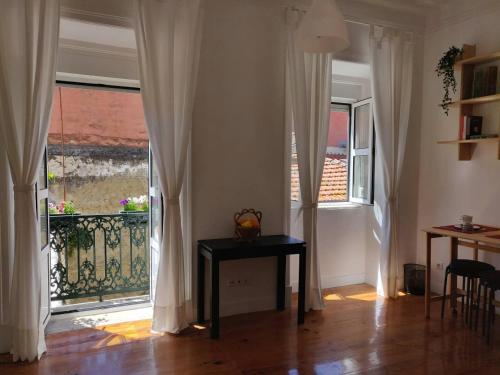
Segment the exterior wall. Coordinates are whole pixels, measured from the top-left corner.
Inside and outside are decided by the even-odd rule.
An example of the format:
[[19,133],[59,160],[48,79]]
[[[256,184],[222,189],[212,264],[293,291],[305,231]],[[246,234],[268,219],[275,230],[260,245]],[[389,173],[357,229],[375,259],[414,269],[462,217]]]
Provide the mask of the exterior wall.
[[[474,12],[467,12],[465,16],[447,20],[446,24],[430,30],[425,37],[425,48],[423,86],[423,104],[421,128],[421,145],[418,230],[427,227],[455,223],[463,213],[473,215],[475,223],[495,225],[500,224],[500,211],[498,201],[498,193],[500,189],[500,174],[495,145],[478,145],[471,161],[458,161],[458,146],[437,145],[438,140],[456,139],[458,132],[458,108],[451,108],[448,118],[438,106],[442,98],[442,88],[440,80],[435,75],[434,69],[440,57],[451,45],[476,44],[478,55],[500,50],[498,37],[500,30],[500,3],[494,2],[480,8],[475,4],[468,2],[467,6],[474,6]],[[432,287],[433,291],[441,291],[444,271],[437,269],[437,263],[447,264],[449,260],[449,242],[444,240],[433,240]],[[500,104],[492,103],[475,108],[476,112],[485,116],[485,132],[499,133],[500,114]],[[425,242],[423,233],[418,232],[418,259],[422,264],[425,260]],[[497,255],[480,253],[480,258],[500,268],[500,260]],[[473,250],[461,248],[458,257],[471,258]]]
[[120,212],[122,208],[119,201],[128,197],[148,195],[148,150],[123,147],[72,146],[70,150],[66,150],[64,163],[65,179],[62,178],[62,158],[57,146],[49,146],[49,171],[55,174],[55,180],[49,183],[49,197],[51,201],[57,203],[64,200],[64,185],[66,185],[66,201],[73,201],[78,212],[84,214],[95,214],[116,213]]
[[50,201],[57,203],[64,200],[73,201],[78,212],[87,214],[118,213],[121,209],[120,200],[130,197],[148,194],[148,139],[140,95],[136,92],[128,92],[91,89],[82,87],[59,87],[54,92],[53,107],[48,139],[49,172],[56,177],[49,183]]

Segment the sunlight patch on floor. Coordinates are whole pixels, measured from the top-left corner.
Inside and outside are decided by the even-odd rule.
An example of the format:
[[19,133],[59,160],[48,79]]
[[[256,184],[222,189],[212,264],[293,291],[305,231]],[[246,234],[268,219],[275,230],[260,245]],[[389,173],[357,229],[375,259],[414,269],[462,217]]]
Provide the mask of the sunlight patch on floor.
[[346,299],[342,296],[338,294],[329,294],[325,296],[324,295],[324,300],[329,301],[339,301],[344,300]]
[[379,297],[377,294],[377,292],[369,292],[371,293],[367,293],[355,294],[346,296],[347,299],[351,299],[363,301],[376,301]]

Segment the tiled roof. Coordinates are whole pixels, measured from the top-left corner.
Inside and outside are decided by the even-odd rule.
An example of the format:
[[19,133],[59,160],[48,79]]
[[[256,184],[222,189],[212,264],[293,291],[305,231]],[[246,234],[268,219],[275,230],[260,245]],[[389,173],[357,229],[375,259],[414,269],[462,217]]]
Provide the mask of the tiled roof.
[[[346,201],[347,197],[348,168],[346,159],[331,159],[327,157],[325,160],[322,183],[319,196],[319,202]],[[300,196],[300,192],[298,168],[295,157],[294,157],[291,168],[291,197],[292,201],[298,201]]]

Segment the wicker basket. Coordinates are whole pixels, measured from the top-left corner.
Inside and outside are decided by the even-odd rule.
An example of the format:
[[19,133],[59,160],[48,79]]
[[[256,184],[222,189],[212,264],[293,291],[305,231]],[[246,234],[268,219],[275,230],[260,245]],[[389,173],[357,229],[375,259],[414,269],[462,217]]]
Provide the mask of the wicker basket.
[[246,241],[250,241],[254,240],[261,235],[261,228],[262,212],[251,209],[243,209],[242,211],[235,213],[234,217],[235,227],[235,235],[238,240]]

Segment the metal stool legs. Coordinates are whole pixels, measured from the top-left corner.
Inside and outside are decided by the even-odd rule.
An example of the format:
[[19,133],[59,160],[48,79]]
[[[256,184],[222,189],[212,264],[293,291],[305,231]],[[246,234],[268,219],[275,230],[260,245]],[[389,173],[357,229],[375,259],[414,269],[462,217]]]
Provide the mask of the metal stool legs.
[[447,287],[447,283],[448,277],[450,270],[449,266],[448,266],[445,271],[444,287],[442,303],[441,308],[441,319],[445,318],[444,317],[444,312],[446,300]]

